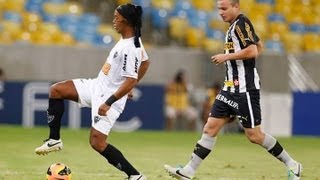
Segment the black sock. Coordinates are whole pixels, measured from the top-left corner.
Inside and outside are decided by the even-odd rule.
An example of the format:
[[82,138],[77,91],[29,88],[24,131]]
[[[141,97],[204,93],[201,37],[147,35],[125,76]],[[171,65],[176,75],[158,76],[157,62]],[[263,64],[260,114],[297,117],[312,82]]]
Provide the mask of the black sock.
[[48,124],[50,128],[50,132],[49,137],[51,139],[56,139],[56,140],[60,139],[60,135],[61,119],[63,115],[64,111],[64,103],[63,99],[55,99],[49,98],[49,106],[47,110],[47,112]]
[[282,153],[283,149],[283,148],[279,143],[277,140],[276,143],[270,150],[267,151],[275,157],[278,158],[278,156]]
[[100,154],[105,157],[108,161],[108,162],[114,166],[118,169],[125,172],[128,176],[135,175],[139,175],[140,173],[130,164],[119,150],[115,147],[110,144],[108,144],[105,150],[102,152]]

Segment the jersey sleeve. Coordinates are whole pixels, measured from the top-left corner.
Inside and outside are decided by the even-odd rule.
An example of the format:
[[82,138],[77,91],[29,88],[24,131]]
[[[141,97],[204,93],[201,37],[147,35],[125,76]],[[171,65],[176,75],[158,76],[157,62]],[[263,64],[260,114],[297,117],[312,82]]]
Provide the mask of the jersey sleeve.
[[259,38],[255,33],[254,28],[252,24],[249,20],[245,18],[241,18],[237,23],[235,26],[235,33],[239,39],[240,42],[242,47],[245,48],[252,44],[256,44],[260,39]]
[[145,61],[149,59],[148,55],[142,43],[143,42],[139,42],[141,43],[141,51],[142,57],[142,61]]
[[138,70],[140,66],[142,58],[141,52],[141,48],[137,48],[131,47],[132,48],[127,48],[123,50],[122,57],[122,67],[121,76],[133,78],[137,79],[138,77]]

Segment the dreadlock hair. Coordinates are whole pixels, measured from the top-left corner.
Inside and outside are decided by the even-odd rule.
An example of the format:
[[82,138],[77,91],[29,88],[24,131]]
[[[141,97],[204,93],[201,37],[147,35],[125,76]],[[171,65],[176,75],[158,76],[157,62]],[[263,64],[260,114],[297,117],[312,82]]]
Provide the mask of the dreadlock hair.
[[143,11],[141,6],[139,6],[129,3],[118,6],[117,9],[116,7],[117,12],[123,16],[135,30],[135,36],[134,41],[135,47],[139,48],[141,46],[140,44],[139,37],[141,36],[142,18]]

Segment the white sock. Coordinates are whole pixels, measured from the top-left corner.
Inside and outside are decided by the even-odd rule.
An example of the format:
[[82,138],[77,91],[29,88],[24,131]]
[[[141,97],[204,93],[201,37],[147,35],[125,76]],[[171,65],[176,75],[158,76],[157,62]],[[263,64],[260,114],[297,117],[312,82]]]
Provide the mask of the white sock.
[[[265,138],[262,144],[263,147],[265,148],[278,159],[284,163],[287,167],[291,167],[295,165],[295,162],[290,156],[283,148],[278,142],[275,138],[270,135],[266,133],[265,136]],[[274,150],[275,148],[275,151],[281,151],[281,153],[276,155],[275,155],[271,152],[270,151]]]
[[[193,176],[203,160],[210,152],[213,148],[215,144],[217,138],[216,137],[212,137],[206,134],[203,134],[200,140],[198,141],[195,149],[191,156],[191,159],[183,169],[183,172],[187,174],[189,176]],[[199,149],[203,149],[200,151],[202,158],[197,155],[196,153],[199,153]],[[204,152],[204,153],[201,152],[205,151]]]

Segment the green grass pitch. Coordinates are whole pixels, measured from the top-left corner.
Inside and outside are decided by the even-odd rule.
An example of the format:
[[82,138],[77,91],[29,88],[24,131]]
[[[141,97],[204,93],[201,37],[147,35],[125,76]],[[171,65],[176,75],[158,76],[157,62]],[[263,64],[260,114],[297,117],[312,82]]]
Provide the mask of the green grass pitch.
[[[64,149],[60,152],[52,153],[46,156],[39,156],[34,153],[34,149],[42,143],[42,140],[46,138],[48,133],[48,128],[44,127],[30,128],[26,129],[19,126],[14,126],[0,125],[0,180],[44,180],[46,171],[50,164],[57,162],[62,162],[66,164],[71,168],[73,176],[72,180],[116,180],[126,178],[125,174],[119,171],[112,166],[108,164],[106,160],[93,150],[88,142],[89,129],[73,130],[63,128],[61,133],[64,144]],[[282,163],[270,155],[262,148],[247,141],[244,135],[220,135],[215,149],[201,165],[196,175],[196,180],[265,180],[272,179],[277,180],[286,179],[286,170]],[[138,131],[137,132],[127,133],[111,132],[109,138],[109,142],[119,148],[127,158],[136,168],[147,176],[151,180],[162,180],[171,179],[163,169],[164,164],[176,165],[181,164],[185,164],[189,159],[194,146],[200,136],[200,132],[188,132]],[[302,179],[311,180],[320,180],[320,137],[293,137],[291,138],[278,138],[280,142],[292,156],[301,162],[304,168]]]

